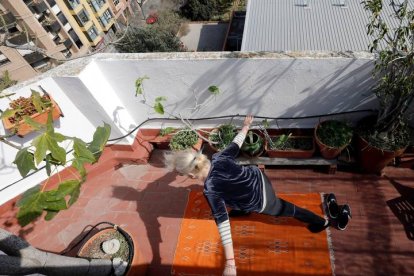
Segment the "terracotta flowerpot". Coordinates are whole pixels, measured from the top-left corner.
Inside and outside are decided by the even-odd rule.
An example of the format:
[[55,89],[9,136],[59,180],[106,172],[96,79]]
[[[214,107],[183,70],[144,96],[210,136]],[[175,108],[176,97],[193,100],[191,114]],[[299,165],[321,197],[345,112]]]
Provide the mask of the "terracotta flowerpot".
[[[211,148],[214,152],[218,152],[224,149],[219,149],[216,145],[216,144],[209,143],[209,144]],[[211,133],[218,132],[219,130],[219,128],[214,128],[211,132]],[[237,131],[236,130],[234,136],[238,135],[237,134]],[[208,137],[209,141],[210,140],[209,138],[211,137]]]
[[[36,122],[41,124],[45,124],[47,123],[48,115],[51,109],[52,111],[52,116],[53,120],[57,120],[60,116],[64,116],[60,109],[57,103],[50,96],[50,100],[52,104],[52,106],[47,108],[44,112],[40,113],[36,113],[30,116],[32,120]],[[34,131],[35,129],[31,126],[27,124],[24,120],[21,120],[17,123],[11,123],[8,118],[5,118],[1,121],[3,121],[4,128],[9,131],[13,130],[17,125],[17,135],[22,137]]]
[[326,159],[334,159],[348,146],[352,139],[352,136],[349,140],[348,143],[338,148],[329,146],[320,141],[320,140],[317,134],[317,131],[320,125],[320,123],[315,127],[314,131],[314,135],[315,141],[319,148],[321,155]]
[[272,149],[271,150],[269,142],[265,144],[265,149],[269,157],[284,158],[295,158],[299,159],[310,158],[314,155],[315,149],[315,144],[314,140],[312,136],[292,136],[287,139],[300,139],[304,138],[311,139],[312,141],[312,148],[308,150],[298,149]]
[[135,239],[124,230],[118,227],[117,230],[113,228],[107,228],[100,230],[87,240],[82,246],[79,250],[77,256],[82,257],[88,258],[86,250],[90,244],[91,244],[101,236],[105,234],[118,231],[125,237],[128,242],[130,251],[129,255],[131,259],[129,260],[127,269],[124,275],[131,275],[129,276],[138,275],[145,275],[146,273],[148,264],[146,264],[142,255],[139,249],[138,244]]
[[[195,145],[194,143],[193,147],[192,145],[190,148],[196,151],[199,151],[201,148],[203,141],[199,136]],[[171,148],[171,147],[169,144],[168,149],[171,149],[173,151],[178,149],[176,149]],[[172,134],[170,141],[171,142],[174,136],[174,134]],[[199,133],[197,130],[197,135],[199,135]],[[183,146],[182,144],[181,146]]]
[[361,166],[362,171],[368,173],[372,173],[379,174],[394,158],[399,156],[403,154],[405,150],[405,148],[400,149],[396,151],[385,151],[370,145],[367,141],[358,135],[357,136],[357,147],[359,154],[359,162]]

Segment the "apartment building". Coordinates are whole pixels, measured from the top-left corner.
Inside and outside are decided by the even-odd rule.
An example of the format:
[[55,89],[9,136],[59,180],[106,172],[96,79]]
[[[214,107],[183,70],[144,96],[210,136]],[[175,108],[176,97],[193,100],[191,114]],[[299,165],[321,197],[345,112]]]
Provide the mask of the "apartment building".
[[[21,81],[30,78],[55,66],[62,60],[73,57],[81,56],[100,48],[106,40],[110,40],[119,29],[116,18],[120,18],[120,22],[125,22],[127,14],[132,11],[128,0],[0,0],[0,14],[3,19],[0,23],[0,36],[7,37],[0,47],[0,73],[8,69],[12,79]],[[28,45],[35,45],[44,50],[44,54],[26,49]]]

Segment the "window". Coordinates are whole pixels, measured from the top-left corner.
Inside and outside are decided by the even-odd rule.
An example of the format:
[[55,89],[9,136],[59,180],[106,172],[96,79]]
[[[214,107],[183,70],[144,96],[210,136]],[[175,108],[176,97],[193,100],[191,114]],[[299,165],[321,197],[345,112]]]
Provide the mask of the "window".
[[89,16],[87,12],[85,10],[81,10],[76,16],[75,18],[78,22],[78,23],[80,26],[84,26],[89,20]]
[[68,21],[62,12],[59,12],[57,15],[58,18],[62,24],[62,25],[66,25],[64,24],[68,23]]
[[87,32],[90,39],[90,41],[94,41],[98,35],[98,33],[96,27],[93,25]]
[[95,11],[95,12],[99,11],[106,2],[104,1],[106,0],[91,0],[89,4]]
[[78,0],[66,0],[66,3],[69,8],[73,9],[77,7],[80,3],[80,1]]
[[0,66],[6,65],[6,64],[10,63],[10,61],[5,55],[4,56],[2,52],[0,52]]
[[107,26],[112,18],[112,15],[108,8],[100,18],[100,23],[101,23],[103,27]]
[[71,38],[72,38],[76,45],[79,49],[83,47],[83,44],[78,36],[73,29],[70,29],[68,32]]

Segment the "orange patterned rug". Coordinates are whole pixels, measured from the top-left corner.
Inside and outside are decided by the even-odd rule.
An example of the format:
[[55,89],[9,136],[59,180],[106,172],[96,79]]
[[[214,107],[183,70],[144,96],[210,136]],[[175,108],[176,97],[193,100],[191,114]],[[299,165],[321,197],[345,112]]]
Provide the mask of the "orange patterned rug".
[[[309,233],[304,224],[292,218],[279,218],[257,214],[252,214],[245,217],[230,218],[238,276],[245,275],[280,275],[284,276],[291,275],[333,275],[332,262],[333,256],[329,248],[327,230],[317,234]],[[201,192],[192,191],[189,196],[189,200],[186,208],[176,249],[172,269],[172,275],[222,275],[224,264],[224,254],[217,228],[206,200]],[[310,210],[323,216],[323,211],[321,207],[321,195],[316,193],[310,194],[279,194],[280,197],[299,206]]]

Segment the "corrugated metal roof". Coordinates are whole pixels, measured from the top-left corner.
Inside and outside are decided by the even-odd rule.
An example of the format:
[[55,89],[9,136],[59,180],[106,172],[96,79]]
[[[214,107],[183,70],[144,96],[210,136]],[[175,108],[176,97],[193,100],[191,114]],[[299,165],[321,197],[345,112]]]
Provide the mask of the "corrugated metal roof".
[[[305,0],[249,0],[247,7],[247,12],[241,51],[311,51],[315,50],[322,51],[328,50],[333,51],[363,51],[369,49],[369,44],[371,40],[366,33],[369,19],[369,13],[365,11],[361,0],[345,0],[346,6],[339,6],[340,0],[307,0],[308,6],[303,5]],[[388,15],[392,14],[391,6],[384,4],[384,14]]]

